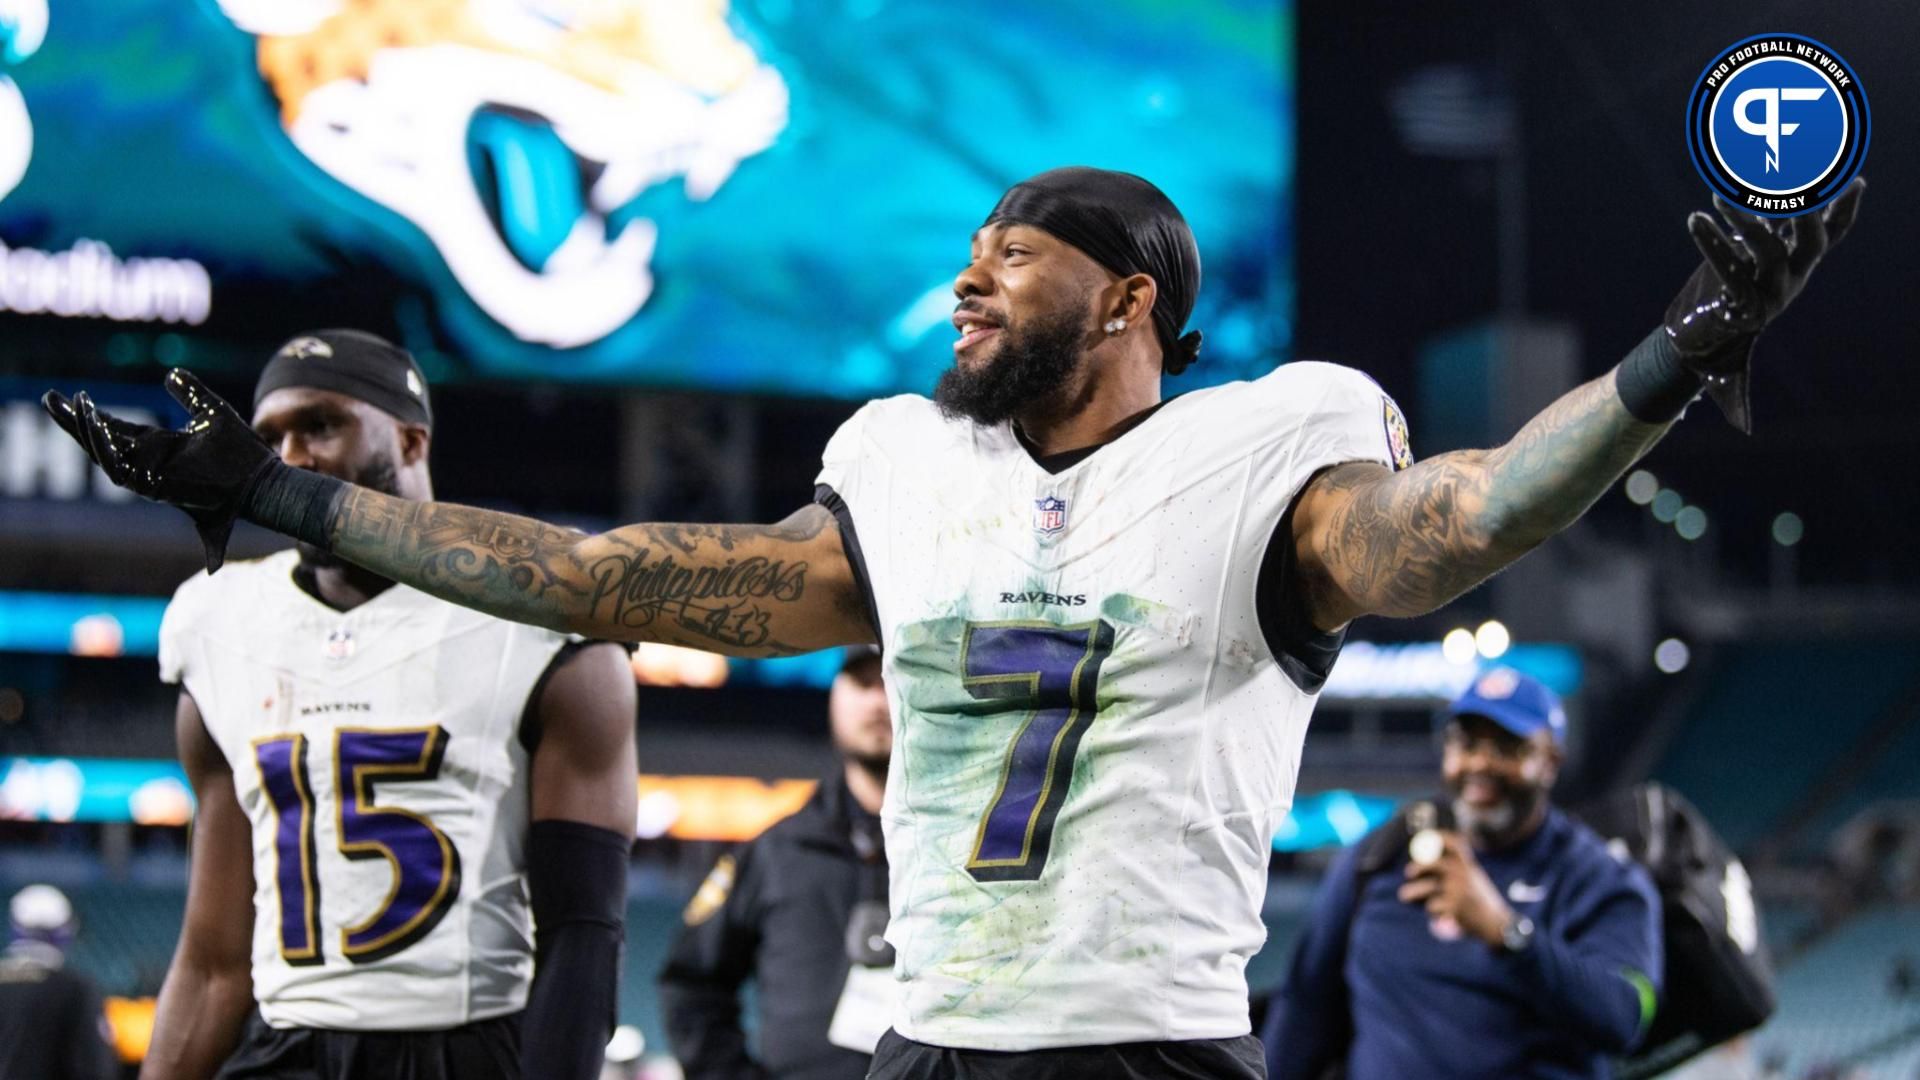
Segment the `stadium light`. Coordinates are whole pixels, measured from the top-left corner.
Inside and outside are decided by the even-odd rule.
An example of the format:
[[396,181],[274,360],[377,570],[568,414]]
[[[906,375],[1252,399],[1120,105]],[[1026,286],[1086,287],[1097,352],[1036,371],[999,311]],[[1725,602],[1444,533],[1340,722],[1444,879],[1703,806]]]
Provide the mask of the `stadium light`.
[[1773,540],[1782,547],[1791,547],[1800,542],[1804,535],[1804,524],[1800,516],[1792,512],[1782,512],[1772,521],[1771,532]]
[[70,638],[69,651],[72,655],[86,657],[116,657],[122,655],[125,645],[125,632],[121,624],[111,613],[97,613],[82,617],[73,624]]
[[1478,651],[1474,633],[1462,627],[1449,631],[1442,641],[1442,655],[1449,663],[1460,665],[1472,663]]
[[655,790],[639,795],[636,805],[636,836],[641,839],[657,839],[667,835],[669,831],[681,814],[680,802],[671,791]]
[[616,1028],[605,1049],[605,1058],[609,1064],[628,1065],[638,1062],[644,1056],[646,1045],[644,1036],[639,1029],[631,1025],[622,1024]]
[[1498,620],[1489,620],[1481,625],[1474,634],[1474,642],[1479,655],[1488,659],[1497,659],[1507,652],[1511,644],[1511,636],[1507,628]]
[[723,686],[727,681],[729,669],[725,658],[716,654],[690,648],[659,643],[642,643],[632,654],[631,666],[638,684],[644,686],[712,688]]
[[1651,509],[1654,518],[1663,524],[1672,524],[1685,505],[1682,495],[1670,488],[1660,490],[1652,500]]
[[1625,483],[1625,492],[1629,500],[1637,505],[1646,505],[1652,501],[1660,489],[1659,480],[1650,472],[1643,469],[1632,471]]
[[1655,666],[1664,674],[1675,674],[1685,669],[1690,661],[1690,650],[1684,642],[1677,638],[1668,638],[1659,643],[1654,652]]
[[1700,507],[1688,505],[1682,508],[1676,516],[1673,523],[1680,537],[1687,541],[1698,540],[1707,531],[1708,521],[1705,511]]

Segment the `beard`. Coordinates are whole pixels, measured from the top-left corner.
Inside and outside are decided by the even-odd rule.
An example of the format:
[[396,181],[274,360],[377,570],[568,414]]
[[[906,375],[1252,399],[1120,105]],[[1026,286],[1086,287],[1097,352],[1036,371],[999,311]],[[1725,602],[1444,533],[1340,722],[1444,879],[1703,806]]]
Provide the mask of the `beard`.
[[1472,806],[1460,799],[1455,799],[1452,805],[1454,818],[1461,830],[1483,840],[1499,838],[1511,829],[1520,816],[1511,798],[1492,807],[1482,808]]
[[1546,789],[1537,787],[1518,787],[1496,779],[1502,798],[1490,807],[1473,806],[1460,797],[1459,785],[1454,785],[1452,805],[1454,819],[1459,828],[1484,844],[1497,845],[1509,837],[1522,825],[1532,820],[1535,812],[1546,797]]
[[[390,456],[381,455],[375,457],[352,476],[341,478],[351,483],[385,494],[398,497],[397,468]],[[339,567],[349,565],[330,551],[299,541],[296,545],[300,565],[308,570]]]
[[883,751],[876,751],[869,748],[863,748],[857,751],[843,750],[842,755],[844,759],[850,761],[863,770],[876,777],[886,777],[890,763],[890,753]]
[[1078,368],[1087,325],[1083,302],[1031,320],[1031,325],[1010,324],[1002,329],[998,355],[970,370],[958,362],[940,377],[933,394],[933,401],[948,419],[964,418],[984,426],[996,425],[1037,409],[1044,412],[1060,407],[1070,380]]
[[863,729],[844,736],[836,733],[833,739],[834,748],[839,757],[876,776],[884,777],[888,771],[892,741],[890,728],[877,731]]

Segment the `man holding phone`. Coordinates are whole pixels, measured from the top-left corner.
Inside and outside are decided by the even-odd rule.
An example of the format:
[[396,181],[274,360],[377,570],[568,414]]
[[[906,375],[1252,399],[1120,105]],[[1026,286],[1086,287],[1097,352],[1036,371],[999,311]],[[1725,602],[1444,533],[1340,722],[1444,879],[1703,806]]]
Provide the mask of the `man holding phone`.
[[1608,1058],[1632,1048],[1653,1019],[1663,972],[1659,900],[1647,873],[1554,806],[1548,797],[1563,759],[1564,711],[1550,688],[1507,667],[1484,672],[1445,712],[1442,775],[1449,798],[1441,805],[1419,803],[1341,855],[1325,878],[1262,1037],[1274,1080],[1319,1077],[1342,1063],[1350,1076],[1480,1077],[1498,1075],[1606,1077]]

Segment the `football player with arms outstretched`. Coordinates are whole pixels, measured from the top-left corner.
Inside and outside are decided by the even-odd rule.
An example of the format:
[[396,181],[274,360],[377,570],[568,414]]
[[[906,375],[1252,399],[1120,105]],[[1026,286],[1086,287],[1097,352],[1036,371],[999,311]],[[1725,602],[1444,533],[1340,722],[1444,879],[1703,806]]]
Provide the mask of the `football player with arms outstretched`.
[[970,260],[955,281],[955,363],[933,394],[872,401],[828,443],[814,503],[774,526],[634,524],[588,538],[514,515],[396,497],[284,466],[225,405],[181,371],[168,381],[194,418],[182,432],[126,423],[77,398],[47,397],[49,411],[119,483],[187,510],[216,554],[236,516],[289,533],[373,573],[494,615],[567,632],[766,656],[859,642],[882,645],[897,734],[884,809],[899,1009],[873,1064],[873,1077],[1258,1077],[1264,1066],[1249,1027],[1244,965],[1259,946],[1270,837],[1290,802],[1307,720],[1348,624],[1361,615],[1412,616],[1444,605],[1573,522],[1706,390],[1743,425],[1750,346],[1854,221],[1861,185],[1785,231],[1728,208],[1731,236],[1702,213],[1688,222],[1705,260],[1654,331],[1613,370],[1566,393],[1499,448],[1445,453],[1414,465],[1399,409],[1368,377],[1331,363],[1287,363],[1263,378],[1162,398],[1162,379],[1196,361],[1200,335],[1184,331],[1200,284],[1199,254],[1185,221],[1165,194],[1135,175],[1068,167],[1012,187],[973,236]]

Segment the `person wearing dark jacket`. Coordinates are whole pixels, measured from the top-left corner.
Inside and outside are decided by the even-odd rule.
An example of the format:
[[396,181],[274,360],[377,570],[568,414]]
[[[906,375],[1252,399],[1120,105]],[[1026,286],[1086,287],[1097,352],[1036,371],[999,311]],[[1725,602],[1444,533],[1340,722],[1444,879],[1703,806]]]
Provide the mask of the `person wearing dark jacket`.
[[53,886],[38,884],[22,888],[8,904],[13,942],[0,956],[0,1080],[107,1080],[118,1072],[100,992],[87,977],[67,969],[64,960],[78,925],[68,898]]
[[1262,1034],[1272,1080],[1315,1080],[1342,1066],[1350,1079],[1462,1077],[1604,1078],[1609,1057],[1629,1050],[1652,1021],[1663,974],[1659,900],[1646,871],[1613,853],[1595,833],[1550,805],[1547,797],[1560,763],[1565,714],[1550,689],[1504,667],[1485,673],[1448,709],[1442,769],[1458,831],[1441,828],[1438,808],[1422,805],[1340,855],[1322,883],[1282,992],[1276,996]]
[[[671,1045],[689,1080],[858,1080],[866,1076],[873,1046],[888,1024],[892,952],[886,944],[887,876],[879,816],[893,737],[878,651],[851,649],[829,695],[832,738],[843,765],[801,809],[740,849],[721,857],[685,911],[683,930],[658,981]],[[758,1057],[750,1055],[741,1022],[740,989],[750,977],[758,983]]]

